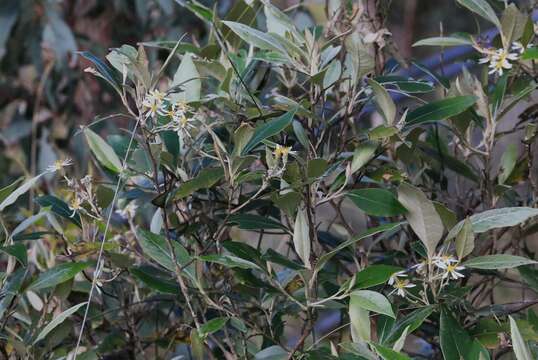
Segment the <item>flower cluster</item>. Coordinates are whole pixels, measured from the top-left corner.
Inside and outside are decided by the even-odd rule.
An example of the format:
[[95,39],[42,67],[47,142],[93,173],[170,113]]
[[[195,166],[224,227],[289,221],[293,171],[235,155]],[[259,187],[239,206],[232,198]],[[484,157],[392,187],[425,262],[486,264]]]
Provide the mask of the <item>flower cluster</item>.
[[189,130],[196,128],[193,124],[195,118],[189,114],[193,111],[184,101],[171,102],[173,101],[164,93],[158,90],[153,90],[148,92],[142,104],[144,109],[144,119],[155,118],[161,116],[169,119],[169,122],[156,128],[157,131],[170,130],[176,132],[180,136],[185,135],[190,137]]
[[277,177],[281,176],[285,169],[290,155],[295,156],[296,152],[291,150],[292,146],[284,146],[277,143],[273,152],[266,150],[266,159],[268,167],[268,177]]
[[514,42],[509,49],[501,48],[503,49],[484,49],[480,51],[486,55],[486,56],[480,59],[478,63],[483,64],[489,63],[489,74],[497,74],[500,76],[502,76],[505,70],[510,70],[513,66],[512,62],[517,61],[526,49],[520,42]]
[[460,272],[466,269],[455,257],[441,252],[430,260],[425,260],[411,267],[407,270],[398,271],[391,276],[387,283],[394,288],[393,289],[390,294],[396,293],[398,296],[404,297],[409,294],[406,289],[413,288],[417,285],[413,283],[408,279],[408,272],[414,270],[422,278],[421,281],[424,282],[429,278],[435,281],[440,281],[440,286],[441,288],[447,284],[451,280],[457,280],[466,277]]
[[[67,185],[73,192],[73,197],[69,204],[69,208],[72,212],[70,216],[73,217],[78,212],[82,212],[95,219],[99,219],[101,216],[101,209],[97,204],[93,187],[93,181],[91,175],[87,175],[80,180],[76,179],[69,179],[68,177],[64,177],[67,183]],[[88,206],[83,207],[84,203]]]

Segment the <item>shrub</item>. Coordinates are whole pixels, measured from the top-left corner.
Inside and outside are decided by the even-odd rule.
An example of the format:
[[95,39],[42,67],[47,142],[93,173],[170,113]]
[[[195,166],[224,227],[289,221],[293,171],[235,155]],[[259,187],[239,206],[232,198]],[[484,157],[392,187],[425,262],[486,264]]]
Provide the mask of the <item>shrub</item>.
[[[327,5],[327,26],[298,28],[287,14],[269,3],[238,4],[224,21],[196,1],[185,6],[207,24],[211,35],[204,47],[185,43],[151,43],[170,54],[163,62],[148,60],[148,46],[120,46],[101,59],[85,51],[81,55],[93,64],[86,71],[108,83],[125,107],[124,113],[103,119],[108,123],[125,116],[129,126],[105,138],[102,119],[80,130],[95,160],[88,165],[64,158],[33,178],[17,181],[0,190],[6,261],[0,306],[3,353],[6,357],[47,358],[170,358],[172,353],[192,358],[318,359],[329,358],[394,360],[411,358],[487,359],[513,352],[518,360],[537,358],[538,319],[532,309],[538,278],[531,241],[536,230],[538,183],[535,160],[536,113],[526,102],[536,87],[534,25],[531,16],[511,3],[498,13],[484,0],[457,0],[459,4],[495,26],[496,34],[491,40],[467,33],[423,39],[415,46],[471,46],[470,60],[479,66],[462,72],[453,82],[418,63],[411,64],[417,75],[411,76],[405,60],[399,58],[381,19],[354,4]],[[35,214],[16,207],[19,198],[52,176],[57,186],[34,199],[40,210]],[[254,25],[261,10],[267,31]],[[87,172],[82,178],[72,174],[73,164]],[[406,98],[406,110],[393,101],[398,96]],[[515,110],[519,114],[515,124],[505,127]],[[391,55],[402,62],[387,61]]]

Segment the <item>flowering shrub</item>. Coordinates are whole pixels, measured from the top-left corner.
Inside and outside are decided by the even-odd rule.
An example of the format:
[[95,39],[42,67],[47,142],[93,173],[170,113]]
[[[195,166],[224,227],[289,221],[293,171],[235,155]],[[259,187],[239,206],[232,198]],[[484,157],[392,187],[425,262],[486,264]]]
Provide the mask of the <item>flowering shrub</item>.
[[[471,46],[470,65],[453,81],[414,62],[419,75],[410,76],[405,59],[398,66],[388,58],[395,51],[382,22],[359,4],[328,2],[326,27],[298,28],[290,16],[268,2],[241,3],[224,21],[198,2],[185,2],[185,7],[206,22],[211,34],[206,45],[155,43],[169,54],[162,63],[147,55],[149,48],[125,45],[110,52],[104,61],[85,51],[80,54],[92,64],[85,76],[97,76],[113,88],[126,110],[104,119],[129,118],[129,127],[107,137],[99,129],[103,119],[79,130],[94,159],[89,165],[69,159],[58,160],[37,176],[17,181],[0,190],[5,262],[0,302],[2,354],[7,358],[326,359],[445,359],[538,358],[538,318],[531,308],[535,303],[538,280],[533,242],[538,214],[538,175],[535,161],[536,107],[527,103],[535,90],[535,31],[531,15],[511,4],[496,12],[485,0],[457,0],[458,4],[495,26],[495,36],[486,39],[475,33],[422,39],[415,46]],[[40,210],[35,214],[21,209],[19,198],[38,187],[46,176],[59,185],[34,198]],[[393,102],[398,95],[406,97],[405,108]],[[88,175],[75,176],[77,167]],[[505,126],[515,114],[519,120]]]

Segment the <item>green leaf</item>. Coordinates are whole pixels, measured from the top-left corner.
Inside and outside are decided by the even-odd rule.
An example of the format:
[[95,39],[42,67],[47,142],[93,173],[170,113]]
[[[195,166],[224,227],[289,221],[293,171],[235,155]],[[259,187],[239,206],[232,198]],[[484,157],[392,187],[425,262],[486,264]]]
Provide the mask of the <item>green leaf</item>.
[[474,247],[474,234],[472,230],[472,224],[468,217],[464,222],[464,224],[460,231],[456,237],[455,244],[456,248],[456,252],[458,259],[462,259],[473,251]]
[[414,232],[425,246],[427,250],[428,257],[432,258],[435,253],[437,244],[438,244],[443,234],[443,223],[433,204],[422,191],[415,187],[406,183],[402,183],[398,190],[398,200],[408,211],[405,216]]
[[91,53],[86,51],[78,52],[78,54],[92,62],[95,66],[100,75],[111,85],[115,88],[118,88],[119,81],[117,79],[116,74],[113,69],[108,66],[108,65]]
[[434,306],[430,305],[415,310],[404,317],[398,320],[388,334],[386,339],[382,339],[382,343],[388,345],[392,344],[398,340],[401,336],[403,332],[407,329],[408,334],[410,334],[420,327],[423,322],[430,316],[434,309]]
[[509,316],[510,327],[512,342],[513,349],[517,360],[532,360],[531,354],[529,349],[521,334],[517,324],[513,317]]
[[506,45],[511,44],[515,41],[519,40],[523,34],[524,30],[527,20],[526,15],[520,12],[516,5],[512,3],[507,6],[504,11],[502,15],[501,20],[502,32],[504,39]]
[[369,142],[360,145],[356,148],[354,152],[353,157],[351,164],[351,172],[354,173],[359,170],[371,160],[372,160],[375,155],[376,151],[378,147],[378,144],[374,142]]
[[389,125],[393,125],[396,115],[396,107],[392,99],[386,89],[374,80],[370,79],[368,82],[374,92],[376,104],[379,111],[385,120],[385,123]]
[[262,258],[266,261],[272,262],[286,267],[293,270],[304,270],[305,268],[301,265],[296,262],[289,259],[285,256],[281,254],[270,248],[269,248]]
[[316,158],[308,161],[307,166],[307,177],[310,179],[316,179],[320,177],[324,174],[328,167],[328,161],[324,159],[320,158]]
[[340,79],[342,70],[340,61],[336,59],[331,62],[328,66],[323,79],[323,87],[324,89],[328,89]]
[[46,195],[40,197],[35,200],[41,207],[50,207],[52,212],[70,221],[76,225],[80,228],[82,228],[81,220],[79,214],[70,210],[68,205],[64,201],[54,196],[50,195]]
[[358,297],[350,296],[349,307],[349,314],[352,338],[354,342],[365,341],[369,341],[371,338],[371,326],[369,316],[369,311],[365,309],[361,306],[361,299]]
[[199,190],[204,189],[210,188],[214,185],[221,179],[224,177],[224,170],[219,167],[217,168],[206,168],[200,171],[200,172],[196,177],[181,184],[173,197],[177,200],[185,198],[190,195]]
[[275,51],[286,56],[287,52],[286,50],[275,37],[270,34],[266,33],[250,27],[244,24],[236,22],[228,21],[222,21],[227,26],[244,41],[251,45],[259,48],[263,50],[270,50]]
[[204,261],[212,263],[217,263],[229,268],[233,268],[252,269],[260,270],[259,266],[252,262],[241,258],[229,255],[210,254],[198,257]]
[[254,359],[257,360],[284,360],[288,359],[289,355],[289,353],[285,351],[282,347],[277,345],[273,345],[266,348],[256,353]]
[[332,250],[320,256],[316,264],[316,268],[320,269],[329,260],[340,251],[352,245],[361,240],[380,233],[391,231],[399,227],[403,223],[400,222],[396,223],[391,223],[372,228],[361,234],[349,240],[342,243],[337,246]]
[[[157,263],[172,272],[176,272],[176,265],[172,254],[165,238],[159,234],[155,234],[143,229],[138,229],[138,238],[141,247],[144,253]],[[183,266],[191,262],[191,258],[186,249],[176,241],[171,241],[179,266]],[[196,280],[193,264],[192,264],[183,269],[190,278]]]
[[261,268],[265,268],[265,264],[259,251],[253,247],[245,243],[240,242],[236,241],[225,241],[222,245],[227,251],[241,259],[246,260],[248,263],[253,262],[257,264]]
[[8,206],[12,204],[22,195],[32,188],[43,175],[44,174],[40,174],[35,177],[30,179],[25,182],[20,186],[13,191],[14,184],[18,184],[18,180],[7,187],[2,189],[2,193],[9,191],[10,192],[8,196],[4,198],[0,205],[0,213]]
[[3,296],[0,297],[0,318],[5,319],[4,317],[5,311],[11,308],[14,297],[19,295],[20,290],[27,273],[27,268],[20,267],[12,273],[5,279],[3,281],[1,292]]
[[494,24],[501,31],[501,24],[498,18],[493,9],[486,0],[457,0],[458,3],[473,12]]
[[406,127],[409,127],[432,121],[438,121],[452,117],[461,113],[470,107],[474,105],[477,99],[475,96],[458,96],[444,99],[431,102],[416,109],[408,113],[406,119]]
[[199,101],[201,97],[201,84],[200,75],[192,59],[193,54],[186,53],[177,69],[169,88],[179,88],[178,92],[170,94],[171,101],[182,101],[187,102]]
[[[473,228],[474,233],[482,233],[497,228],[509,227],[518,225],[524,222],[530,218],[538,215],[538,209],[527,207],[508,207],[506,208],[494,209],[485,211],[481,213],[473,215],[470,218]],[[459,232],[463,225],[464,221],[460,221],[457,225],[452,228],[447,236],[447,240],[454,238]]]
[[518,158],[518,148],[517,144],[511,143],[507,145],[507,146],[501,158],[501,167],[500,172],[498,176],[498,180],[499,184],[504,184],[511,174],[516,166]]
[[254,128],[247,123],[243,123],[234,131],[233,138],[234,145],[233,154],[235,156],[240,156],[244,148],[248,143],[252,137],[254,133]]
[[384,189],[374,188],[367,188],[365,189],[352,190],[347,195],[354,203],[359,208],[369,215],[380,216],[395,216],[403,214],[407,211],[399,201],[394,196],[390,191]]
[[31,290],[36,290],[49,288],[57,285],[73,278],[77,274],[81,271],[89,267],[90,263],[84,262],[75,263],[73,262],[69,262],[58,265],[40,274],[36,280],[27,288]]
[[305,265],[305,267],[309,269],[311,268],[310,259],[311,244],[310,239],[309,228],[306,211],[307,211],[304,207],[300,206],[298,210],[294,225],[293,242],[295,250]]
[[120,173],[122,169],[122,165],[120,160],[116,154],[111,146],[107,143],[98,135],[87,127],[84,132],[86,138],[89,146],[92,152],[101,165],[108,169],[116,173]]
[[368,266],[364,269],[357,273],[356,277],[356,281],[354,287],[361,289],[367,288],[386,283],[393,274],[397,272],[402,270],[402,268],[390,265],[379,264],[377,265],[372,265]]
[[521,59],[524,60],[533,60],[538,59],[538,47],[530,47],[525,50],[526,51],[522,54]]
[[432,37],[420,40],[412,45],[413,47],[418,46],[439,46],[446,47],[466,45],[471,45],[473,44],[471,40],[463,37],[448,36],[446,37]]
[[242,155],[245,155],[253,149],[260,143],[264,140],[279,133],[291,124],[294,116],[294,112],[288,112],[283,115],[275,119],[271,120],[264,124],[257,127],[256,128],[252,137],[242,151]]
[[17,187],[24,179],[24,177],[20,177],[12,183],[0,189],[0,203],[2,203]]
[[466,359],[471,347],[472,341],[470,337],[458,323],[456,319],[449,313],[447,309],[443,308],[441,311],[440,326],[440,345],[445,360],[457,360]]
[[387,298],[383,295],[377,292],[369,290],[358,290],[352,292],[350,296],[355,306],[358,306],[366,310],[389,316],[393,318],[396,318],[390,303]]
[[53,320],[44,327],[33,342],[34,345],[45,338],[49,333],[62,323],[70,316],[87,304],[87,302],[83,302],[72,307],[66,310],[57,316],[53,318]]
[[179,294],[179,289],[178,284],[165,276],[164,272],[160,271],[156,268],[151,266],[141,266],[137,267],[129,268],[129,272],[134,275],[133,276],[141,281],[149,287],[162,293]]
[[523,280],[528,286],[530,288],[533,290],[538,294],[538,270],[533,267],[534,266],[528,265],[530,266],[522,266],[518,267],[518,270]]
[[222,317],[217,317],[219,318],[214,318],[205,323],[206,324],[201,325],[199,331],[201,336],[206,336],[213,333],[218,331],[223,328],[226,324],[228,320],[228,318]]
[[494,269],[505,269],[512,268],[524,265],[536,264],[538,262],[524,257],[512,255],[502,254],[498,254],[496,255],[488,255],[484,256],[476,257],[465,262],[461,265],[471,268],[496,270]]
[[393,75],[388,75],[384,76],[379,76],[375,77],[376,81],[381,84],[385,87],[389,85],[393,86],[403,92],[408,93],[424,93],[433,91],[434,87],[431,81],[423,80],[417,80],[401,76]]
[[412,360],[407,355],[403,354],[400,353],[391,349],[378,344],[372,343],[371,344],[379,355],[380,355],[383,360]]
[[1,251],[9,255],[14,257],[20,262],[22,266],[27,266],[27,252],[26,248],[23,244],[19,243],[16,244],[0,247],[0,251]]
[[237,224],[240,229],[247,230],[273,229],[280,229],[287,230],[287,228],[279,222],[267,217],[253,214],[234,214],[229,219],[229,224]]

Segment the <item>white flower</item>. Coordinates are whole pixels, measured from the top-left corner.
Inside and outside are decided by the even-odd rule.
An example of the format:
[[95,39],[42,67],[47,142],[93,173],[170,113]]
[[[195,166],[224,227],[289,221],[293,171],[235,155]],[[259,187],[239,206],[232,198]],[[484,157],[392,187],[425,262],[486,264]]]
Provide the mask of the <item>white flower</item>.
[[412,283],[408,280],[401,280],[395,277],[395,281],[393,285],[394,290],[389,293],[389,295],[395,293],[396,291],[396,294],[402,297],[405,297],[406,291],[405,289],[415,287],[416,285]]
[[75,196],[71,201],[68,207],[72,212],[73,213],[69,216],[72,217],[74,217],[77,211],[79,211],[81,208],[82,203],[79,197],[77,196]]
[[289,155],[295,155],[296,153],[295,151],[291,151],[291,146],[288,147],[277,144],[275,149],[273,153],[275,157],[276,160],[282,159],[282,162],[285,166],[288,160]]
[[403,271],[399,271],[390,276],[390,277],[387,283],[390,285],[393,285],[399,280],[398,277],[406,277],[408,276],[405,271],[406,270],[401,270]]
[[63,160],[56,160],[53,165],[48,166],[46,170],[49,172],[54,173],[54,172],[62,170],[65,167],[70,166],[74,163],[73,162],[70,158],[67,158]]
[[[438,267],[445,269],[448,265],[455,264],[459,262],[454,256],[444,254],[446,255],[437,255],[433,257],[433,264],[434,264]],[[446,266],[445,267],[441,267],[444,266]]]
[[86,186],[90,185],[92,181],[92,177],[91,175],[87,175],[85,176],[81,179],[81,183]]
[[116,214],[117,213],[122,217],[127,219],[131,219],[135,217],[136,211],[138,207],[135,203],[134,201],[130,201],[123,209],[116,210]]
[[521,42],[513,42],[511,48],[511,50],[517,52],[521,55],[526,49]]
[[168,100],[165,93],[161,92],[158,90],[150,90],[144,99],[142,104],[145,109],[145,115],[146,119],[150,117],[155,117],[162,109],[165,100]]
[[458,266],[458,263],[452,264],[440,263],[439,262],[438,267],[445,270],[442,276],[443,280],[450,277],[455,280],[465,277],[464,275],[458,272],[459,271],[465,270],[465,266]]
[[490,69],[489,74],[497,73],[499,76],[503,76],[504,69],[511,69],[513,65],[509,62],[518,60],[519,56],[517,53],[511,53],[505,49],[498,49],[492,56],[489,67]]

